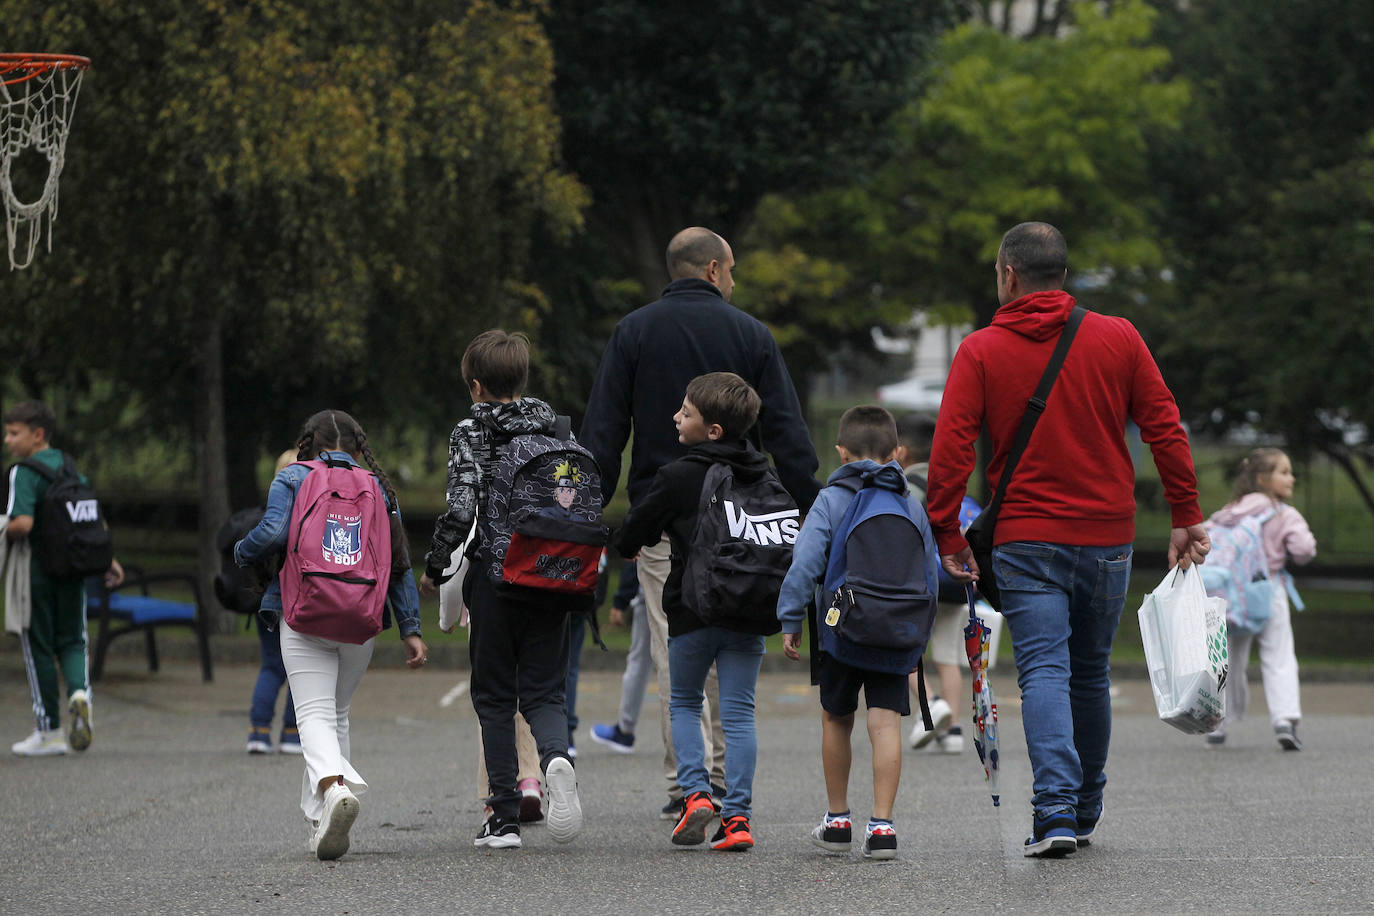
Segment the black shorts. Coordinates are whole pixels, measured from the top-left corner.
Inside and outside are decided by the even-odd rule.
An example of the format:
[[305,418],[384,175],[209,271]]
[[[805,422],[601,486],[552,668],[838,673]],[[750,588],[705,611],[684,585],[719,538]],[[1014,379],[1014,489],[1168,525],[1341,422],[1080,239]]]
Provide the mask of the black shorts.
[[820,652],[817,676],[821,705],[824,710],[834,716],[848,716],[857,710],[859,689],[863,688],[867,707],[893,710],[904,716],[910,715],[910,701],[907,675],[886,673],[856,668],[837,660],[825,652]]

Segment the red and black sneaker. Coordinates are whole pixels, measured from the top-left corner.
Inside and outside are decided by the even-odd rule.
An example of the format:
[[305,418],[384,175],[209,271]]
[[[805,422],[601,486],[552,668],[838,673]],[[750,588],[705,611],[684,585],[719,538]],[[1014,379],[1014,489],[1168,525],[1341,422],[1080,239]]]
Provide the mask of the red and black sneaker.
[[744,851],[754,847],[754,840],[750,831],[748,817],[741,815],[732,815],[724,818],[721,823],[720,827],[712,839],[711,843],[712,849],[722,851]]
[[682,813],[672,835],[672,843],[676,845],[699,845],[705,841],[705,829],[715,814],[709,792],[699,791],[685,797]]

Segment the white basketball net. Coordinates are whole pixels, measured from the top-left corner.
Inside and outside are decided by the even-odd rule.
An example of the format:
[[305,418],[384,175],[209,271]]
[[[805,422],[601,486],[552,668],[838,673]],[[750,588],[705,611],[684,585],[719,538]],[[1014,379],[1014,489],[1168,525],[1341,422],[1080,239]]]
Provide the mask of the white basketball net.
[[[27,267],[33,260],[42,231],[44,215],[48,223],[48,250],[51,251],[51,230],[58,211],[58,184],[64,161],[65,144],[84,70],[79,67],[53,67],[23,81],[9,85],[0,84],[0,195],[4,203],[11,270]],[[48,164],[47,176],[38,200],[26,203],[17,197],[12,183],[11,166],[28,149],[44,157]],[[16,76],[14,70],[0,78]]]

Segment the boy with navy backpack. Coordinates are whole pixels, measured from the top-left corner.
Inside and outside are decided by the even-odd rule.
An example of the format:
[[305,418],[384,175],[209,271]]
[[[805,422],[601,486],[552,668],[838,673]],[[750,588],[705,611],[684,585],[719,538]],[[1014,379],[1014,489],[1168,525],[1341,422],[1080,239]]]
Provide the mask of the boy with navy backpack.
[[644,499],[634,507],[617,537],[616,547],[627,558],[669,536],[672,562],[662,596],[668,621],[671,733],[684,804],[671,838],[674,845],[700,845],[715,814],[701,730],[704,688],[710,666],[717,667],[722,728],[725,736],[725,797],[721,800],[720,825],[710,844],[717,851],[743,851],[751,848],[752,785],[756,761],[755,690],[767,635],[777,632],[777,597],[799,526],[799,511],[765,457],[744,437],[759,415],[761,400],[752,387],[735,373],[715,372],[693,378],[673,419],[688,455],[659,468]]
[[860,406],[848,410],[840,419],[837,448],[842,464],[830,477],[804,521],[778,603],[786,656],[798,661],[802,626],[809,619],[812,635],[812,682],[819,685],[823,727],[822,756],[829,807],[824,819],[812,832],[812,843],[831,854],[848,853],[852,839],[852,819],[847,797],[851,756],[850,745],[860,687],[866,696],[868,734],[873,747],[874,801],[862,848],[864,858],[894,859],[898,845],[892,814],[901,771],[901,717],[911,712],[906,677],[918,665],[930,636],[936,608],[938,557],[926,514],[893,458],[898,443],[894,420],[882,407]]
[[461,370],[473,402],[470,416],[456,424],[450,439],[447,511],[437,521],[420,589],[430,595],[475,522],[477,527],[462,595],[469,610],[470,693],[482,730],[483,747],[491,793],[489,814],[473,844],[491,849],[520,848],[518,767],[515,733],[515,712],[523,713],[536,742],[550,802],[545,822],[554,841],[568,843],[582,830],[582,810],[570,756],[565,691],[569,654],[569,616],[592,611],[598,562],[607,537],[601,522],[601,482],[593,457],[571,437],[570,424],[542,400],[522,396],[529,370],[529,343],[525,335],[490,329],[474,338],[462,357]]

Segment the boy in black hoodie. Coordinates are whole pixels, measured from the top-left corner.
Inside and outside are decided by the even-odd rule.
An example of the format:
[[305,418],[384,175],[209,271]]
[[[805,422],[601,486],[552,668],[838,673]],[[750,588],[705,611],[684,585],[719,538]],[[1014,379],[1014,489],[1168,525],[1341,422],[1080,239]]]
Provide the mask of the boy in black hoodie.
[[[703,690],[708,670],[715,663],[719,676],[721,716],[726,746],[726,795],[722,801],[721,824],[712,841],[713,850],[747,850],[755,844],[749,828],[757,747],[755,724],[755,689],[767,635],[777,632],[776,593],[770,607],[710,607],[710,625],[684,600],[683,580],[696,530],[703,485],[713,464],[727,465],[737,487],[747,488],[771,480],[792,509],[770,514],[767,522],[780,537],[772,542],[789,552],[798,528],[798,515],[764,455],[744,437],[760,411],[760,397],[741,377],[729,372],[715,372],[692,379],[675,419],[680,443],[689,446],[688,455],[659,469],[645,498],[634,508],[617,537],[617,547],[626,558],[669,535],[672,566],[664,589],[664,606],[668,620],[672,735],[684,805],[671,839],[675,845],[696,845],[705,841],[705,830],[714,815],[701,731]],[[754,521],[740,510],[730,519],[752,529]]]
[[[550,800],[546,822],[552,839],[569,843],[582,830],[583,816],[569,750],[565,690],[569,652],[569,614],[590,609],[590,601],[579,596],[497,587],[473,562],[463,585],[463,597],[469,609],[470,694],[481,727],[484,753],[491,793],[487,803],[491,811],[474,843],[492,850],[522,846],[518,816],[523,793],[519,789],[514,717],[518,709],[526,719],[538,748]],[[462,356],[461,370],[473,402],[470,416],[458,422],[451,435],[446,512],[437,521],[419,590],[432,596],[455,550],[461,546],[479,513],[486,513],[492,478],[513,437],[523,434],[552,434],[557,417],[550,404],[522,394],[528,378],[529,342],[525,335],[496,329],[477,335]]]

